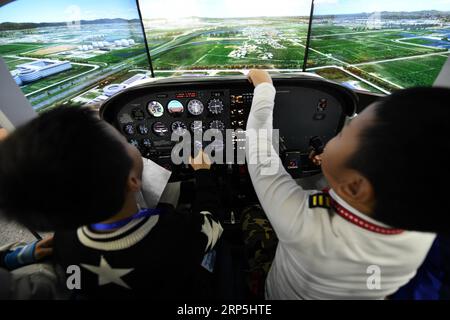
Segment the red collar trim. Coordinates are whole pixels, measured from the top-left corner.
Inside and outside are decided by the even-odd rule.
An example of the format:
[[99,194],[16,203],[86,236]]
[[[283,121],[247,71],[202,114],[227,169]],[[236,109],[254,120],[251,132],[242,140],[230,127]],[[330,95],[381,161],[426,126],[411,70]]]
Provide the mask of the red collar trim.
[[[359,227],[367,230],[372,232],[387,235],[396,235],[400,234],[405,231],[401,229],[388,228],[374,224],[354,214],[347,209],[341,205],[330,196],[331,204],[332,207],[338,215],[353,224]],[[328,189],[325,189],[324,192],[329,194]]]

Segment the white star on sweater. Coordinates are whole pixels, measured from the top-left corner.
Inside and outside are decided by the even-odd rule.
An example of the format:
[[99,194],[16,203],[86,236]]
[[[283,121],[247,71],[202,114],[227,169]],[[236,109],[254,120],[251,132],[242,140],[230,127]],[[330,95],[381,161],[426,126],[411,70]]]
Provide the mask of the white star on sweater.
[[212,221],[212,225],[207,217],[212,215],[210,213],[206,211],[199,212],[204,215],[204,220],[201,231],[204,235],[205,234],[208,239],[207,246],[206,244],[205,252],[212,249],[213,248],[220,237],[223,231],[223,229],[220,224],[211,219]]
[[94,266],[85,264],[81,264],[82,267],[98,275],[99,286],[105,285],[109,283],[114,283],[118,285],[126,288],[131,289],[121,278],[134,270],[134,268],[128,269],[115,269],[111,268],[111,267],[103,256],[101,256],[100,266]]

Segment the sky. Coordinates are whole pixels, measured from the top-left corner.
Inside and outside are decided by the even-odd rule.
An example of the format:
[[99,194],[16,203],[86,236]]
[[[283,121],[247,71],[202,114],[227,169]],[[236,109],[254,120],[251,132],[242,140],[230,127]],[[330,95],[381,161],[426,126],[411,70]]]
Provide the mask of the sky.
[[61,22],[83,20],[92,20],[104,18],[113,18],[134,19],[139,18],[135,0],[16,0],[4,6],[0,7],[0,22]]
[[[139,0],[144,18],[175,18],[194,16],[224,18],[260,16],[308,16],[310,11],[310,0]],[[103,18],[116,18],[133,19],[138,17],[135,0],[17,0],[0,8],[0,22],[57,22],[75,20],[91,20]],[[430,10],[450,11],[450,0],[316,0],[316,14],[341,14],[380,11],[407,11]]]
[[408,12],[427,10],[450,11],[450,0],[316,0],[315,13],[318,14],[343,14],[367,12],[388,11],[410,11]]
[[[310,10],[311,0],[139,0],[142,12],[144,18],[162,18],[172,17],[172,18],[193,16],[210,17],[240,17],[263,16],[309,16]],[[433,10],[450,11],[450,0],[315,0],[316,14],[342,14],[381,11],[405,11]]]
[[139,0],[140,5],[143,17],[148,19],[153,18],[171,18],[195,16],[217,18],[229,18],[267,16],[304,16],[310,13],[311,0]]

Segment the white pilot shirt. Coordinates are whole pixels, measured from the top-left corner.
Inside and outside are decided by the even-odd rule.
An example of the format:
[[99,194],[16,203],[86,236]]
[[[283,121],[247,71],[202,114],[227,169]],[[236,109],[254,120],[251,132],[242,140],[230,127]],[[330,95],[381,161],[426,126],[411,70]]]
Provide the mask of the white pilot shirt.
[[[339,205],[341,214],[336,210],[318,207],[310,208],[310,196],[320,191],[304,191],[284,169],[279,158],[272,145],[272,135],[260,135],[258,145],[249,139],[249,133],[254,129],[272,129],[275,89],[270,83],[262,83],[255,88],[253,101],[247,125],[247,159],[250,176],[261,204],[279,239],[276,255],[266,281],[266,299],[382,299],[395,292],[412,278],[423,261],[433,242],[436,234],[404,231],[395,234],[395,230],[357,211],[340,198],[333,190],[329,191],[332,200]],[[393,234],[380,233],[390,230],[394,230]],[[256,161],[263,153],[266,157]]]

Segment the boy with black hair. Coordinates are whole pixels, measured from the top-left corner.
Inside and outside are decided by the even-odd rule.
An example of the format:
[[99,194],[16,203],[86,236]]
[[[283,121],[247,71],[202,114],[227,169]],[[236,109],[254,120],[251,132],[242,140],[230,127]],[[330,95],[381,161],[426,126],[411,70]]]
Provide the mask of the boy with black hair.
[[[334,138],[328,142],[322,154],[314,156],[328,182],[331,190],[323,192],[303,190],[284,169],[277,154],[272,147],[271,134],[259,136],[259,145],[247,144],[247,157],[250,175],[262,206],[279,240],[275,257],[266,281],[265,294],[268,299],[382,299],[393,293],[412,278],[428,252],[437,232],[448,234],[450,230],[447,191],[442,187],[450,180],[450,172],[444,165],[450,162],[450,145],[447,140],[450,126],[450,89],[417,88],[397,92],[368,107],[354,119]],[[252,70],[248,78],[255,86],[254,98],[246,130],[272,130],[272,117],[276,90],[269,75],[265,71]],[[273,173],[264,174],[270,163],[277,165]],[[438,154],[439,168],[434,167],[434,154]],[[268,157],[267,161],[255,161],[261,156]]]
[[214,183],[209,174],[210,163],[203,153],[199,154],[200,159],[192,163],[196,176],[196,197],[192,213],[187,215],[175,211],[172,206],[160,203],[156,208],[140,209],[135,196],[141,190],[143,162],[139,151],[125,140],[113,127],[98,118],[93,111],[83,108],[65,108],[61,107],[45,113],[24,126],[19,128],[0,144],[0,211],[31,228],[42,230],[55,230],[54,247],[55,258],[63,267],[78,266],[81,271],[81,290],[77,293],[86,298],[129,298],[162,299],[186,297],[191,294],[205,254],[213,250],[222,232],[220,224],[214,216],[219,205]]

